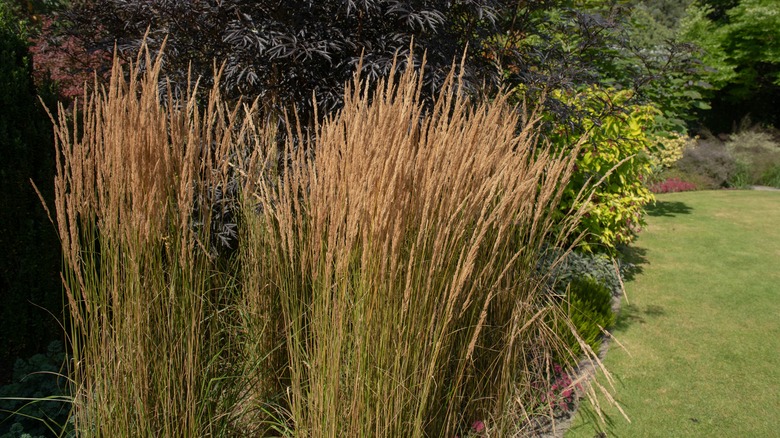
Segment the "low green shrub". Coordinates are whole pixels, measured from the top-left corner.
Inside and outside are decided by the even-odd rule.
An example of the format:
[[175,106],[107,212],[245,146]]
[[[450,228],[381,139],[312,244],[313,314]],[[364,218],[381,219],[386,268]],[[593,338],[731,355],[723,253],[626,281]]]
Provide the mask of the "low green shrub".
[[[615,314],[612,308],[613,297],[622,295],[622,275],[633,268],[633,264],[618,261],[606,255],[573,251],[562,256],[557,250],[550,250],[539,266],[540,272],[547,274],[549,279],[548,286],[552,291],[552,299],[563,303],[565,314],[571,321],[579,336],[594,352],[598,352],[602,339],[602,327],[607,328],[615,322]],[[581,357],[583,352],[580,344],[567,324],[557,315],[558,319],[552,316],[549,322],[552,329],[566,341],[568,347],[575,353],[574,358]],[[563,363],[572,364],[572,358],[556,358]]]
[[[609,287],[590,276],[586,275],[571,281],[568,285],[565,297],[565,310],[581,340],[589,346],[594,352],[598,352],[603,339],[603,329],[609,328],[615,321],[616,316],[612,309],[613,295]],[[555,329],[557,334],[565,340],[572,351],[579,355],[583,353],[580,343],[568,325],[556,320]]]
[[770,133],[759,128],[749,128],[732,135],[725,146],[735,159],[737,163],[737,169],[732,176],[729,182],[731,186],[740,187],[751,185],[774,185],[772,179],[776,180],[780,163],[780,143],[776,142]]

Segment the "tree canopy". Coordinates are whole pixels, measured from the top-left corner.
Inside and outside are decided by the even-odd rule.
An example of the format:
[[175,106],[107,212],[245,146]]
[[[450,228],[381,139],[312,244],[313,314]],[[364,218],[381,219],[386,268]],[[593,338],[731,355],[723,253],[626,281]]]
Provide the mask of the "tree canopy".
[[710,123],[724,130],[744,116],[749,115],[753,120],[776,125],[780,122],[780,112],[777,108],[780,103],[780,10],[776,0],[760,0],[718,1],[710,0],[693,6],[688,17],[683,24],[684,32],[687,39],[699,45],[703,50],[703,61],[710,69],[707,78],[717,92],[713,97],[713,112],[709,115]]

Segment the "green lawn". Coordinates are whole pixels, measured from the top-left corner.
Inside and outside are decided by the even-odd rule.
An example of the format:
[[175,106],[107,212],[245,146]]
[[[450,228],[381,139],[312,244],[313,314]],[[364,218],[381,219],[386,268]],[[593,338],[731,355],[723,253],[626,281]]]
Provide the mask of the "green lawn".
[[[648,226],[632,249],[633,258],[639,263],[639,271],[626,285],[629,304],[624,300],[623,309],[613,332],[628,351],[623,351],[613,342],[605,364],[617,379],[616,395],[631,420],[630,424],[614,409],[606,410],[610,420],[604,428],[608,436],[631,437],[780,437],[780,192],[736,191],[713,191],[660,195],[648,218]],[[585,408],[566,437],[594,437],[596,432]]]

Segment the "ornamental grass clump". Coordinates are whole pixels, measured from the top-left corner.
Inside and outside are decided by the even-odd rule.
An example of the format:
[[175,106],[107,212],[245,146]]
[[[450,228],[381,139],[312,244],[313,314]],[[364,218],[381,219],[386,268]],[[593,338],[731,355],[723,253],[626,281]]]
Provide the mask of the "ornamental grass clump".
[[[428,108],[421,99],[421,77],[413,69],[374,84],[355,79],[345,96],[345,108],[305,131],[291,111],[283,137],[270,128],[279,124],[259,117],[256,105],[225,104],[216,86],[204,97],[194,84],[180,101],[158,85],[161,62],[144,51],[127,70],[115,61],[109,86],[86,96],[72,124],[62,117],[56,125],[58,160],[56,216],[65,259],[63,276],[72,322],[70,329],[75,431],[83,436],[453,436],[479,422],[492,434],[522,433],[530,418],[546,414],[536,401],[551,389],[553,360],[572,353],[547,322],[552,315],[572,327],[560,305],[547,291],[548,278],[536,268],[547,249],[570,239],[582,212],[575,211],[561,223],[557,220],[560,200],[573,169],[575,154],[557,155],[537,141],[533,116],[522,124],[502,93],[490,102],[473,103],[464,96],[454,67],[439,98]],[[227,201],[238,208],[234,252],[215,252],[211,235]],[[226,199],[227,187],[236,188],[236,199]]]
[[736,160],[736,171],[729,181],[730,185],[738,187],[756,185],[778,186],[780,171],[780,143],[774,140],[771,132],[763,131],[756,127],[751,129],[744,129],[732,136],[726,144],[726,148]]
[[144,51],[126,71],[115,59],[109,86],[86,95],[69,123],[62,107],[55,129],[58,156],[56,184],[56,216],[64,257],[63,279],[72,323],[69,335],[74,356],[68,367],[76,388],[73,396],[75,428],[79,436],[209,436],[224,433],[232,421],[230,415],[240,385],[230,383],[236,373],[236,333],[230,317],[233,279],[229,272],[220,269],[209,247],[213,208],[201,208],[214,189],[225,185],[224,158],[247,138],[241,105],[231,109],[221,102],[216,87],[212,90],[205,108],[200,108],[195,92],[178,103],[169,96],[161,96],[158,82],[162,58],[153,59]]
[[440,96],[428,111],[420,99],[421,83],[418,74],[410,70],[371,86],[356,78],[346,94],[344,109],[318,126],[314,138],[297,145],[288,140],[284,154],[290,158],[285,173],[270,181],[257,174],[258,186],[246,190],[243,236],[254,236],[244,240],[242,265],[259,286],[243,291],[282,313],[287,355],[289,428],[304,436],[454,436],[476,420],[488,420],[492,430],[502,436],[515,430],[531,414],[525,401],[537,396],[533,386],[550,366],[553,353],[565,354],[566,347],[545,322],[545,315],[557,312],[535,270],[545,247],[568,238],[554,230],[572,230],[579,219],[577,211],[567,219],[567,226],[556,228],[557,208],[573,168],[575,154],[559,157],[537,142],[533,119],[518,133],[519,118],[501,94],[494,101],[472,105],[459,89],[459,78],[451,73]]

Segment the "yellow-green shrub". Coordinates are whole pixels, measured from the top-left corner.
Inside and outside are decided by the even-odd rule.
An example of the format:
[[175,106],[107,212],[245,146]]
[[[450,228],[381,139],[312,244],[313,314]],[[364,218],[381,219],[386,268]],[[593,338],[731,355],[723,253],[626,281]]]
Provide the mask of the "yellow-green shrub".
[[685,148],[694,143],[695,139],[683,134],[672,132],[654,137],[654,144],[650,155],[651,163],[655,172],[659,172],[671,168],[683,155]]
[[[572,209],[585,208],[585,213],[578,230],[584,234],[581,246],[586,251],[598,250],[612,252],[617,245],[631,243],[637,230],[643,223],[643,207],[654,198],[644,182],[650,174],[652,167],[648,152],[652,144],[646,129],[652,125],[656,110],[651,106],[633,105],[630,100],[633,94],[629,91],[592,86],[576,92],[557,91],[552,94],[554,98],[563,102],[581,115],[580,125],[568,130],[561,126],[553,130],[549,137],[554,146],[560,150],[578,150],[575,172],[564,197],[561,213],[565,215]],[[590,197],[579,197],[581,190],[591,187]],[[581,142],[581,148],[575,148]]]

